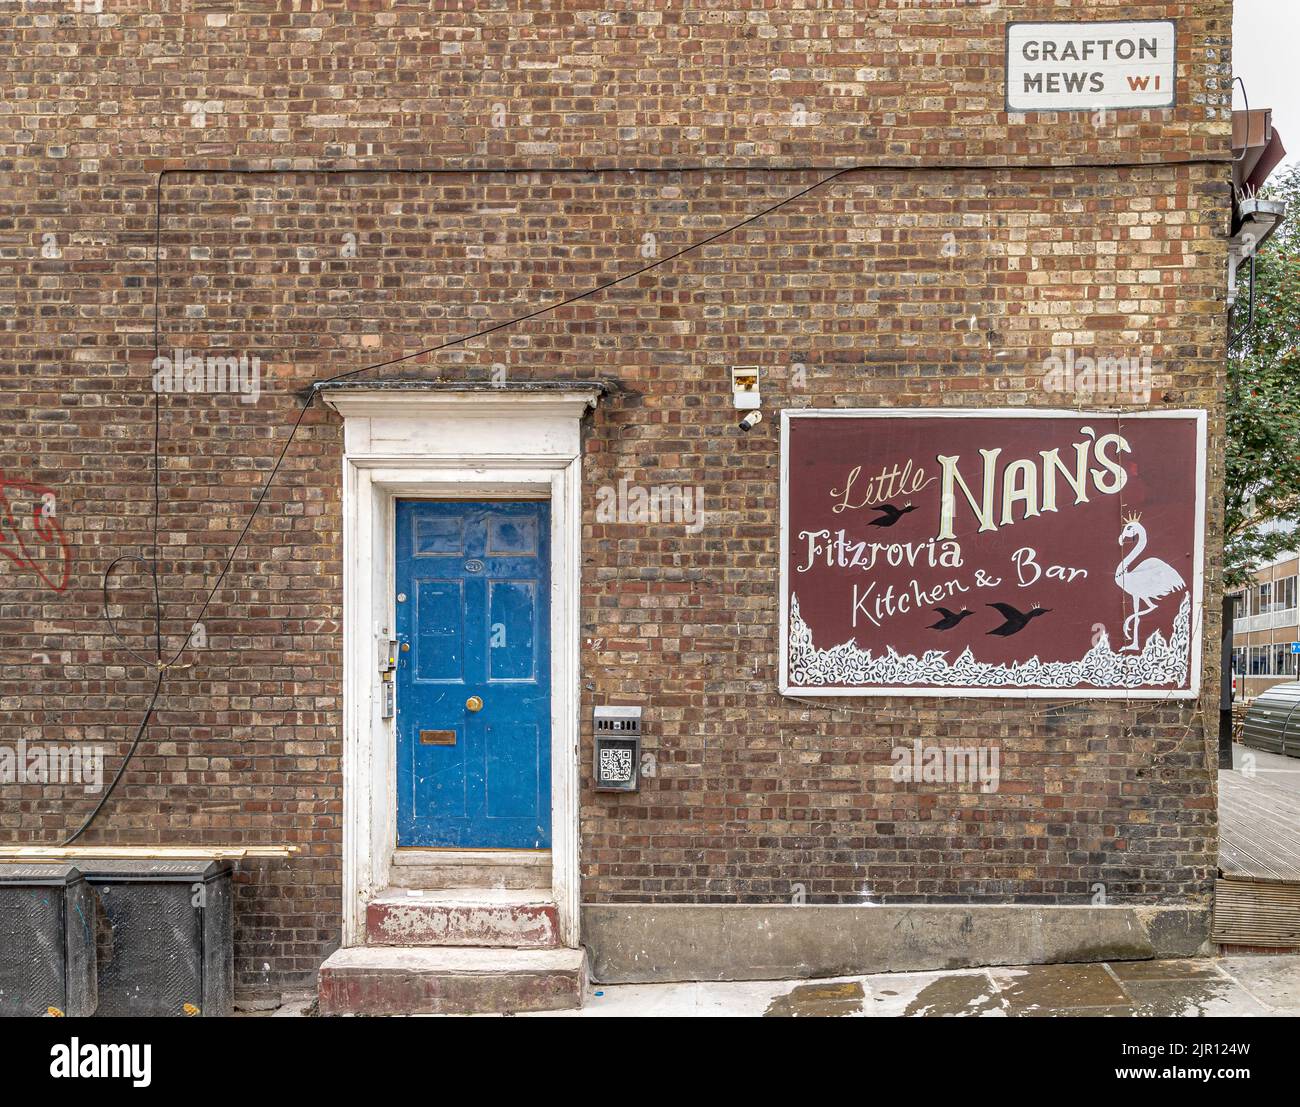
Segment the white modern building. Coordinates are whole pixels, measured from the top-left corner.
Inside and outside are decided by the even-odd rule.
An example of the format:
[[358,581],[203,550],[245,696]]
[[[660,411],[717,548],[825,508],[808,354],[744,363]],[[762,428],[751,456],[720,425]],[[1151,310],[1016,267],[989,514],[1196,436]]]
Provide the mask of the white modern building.
[[1237,593],[1233,634],[1233,674],[1237,696],[1253,697],[1272,685],[1290,680],[1300,679],[1300,653],[1292,653],[1294,643],[1300,643],[1300,620],[1297,607],[1297,574],[1300,569],[1300,553],[1289,551],[1257,569],[1253,584]]

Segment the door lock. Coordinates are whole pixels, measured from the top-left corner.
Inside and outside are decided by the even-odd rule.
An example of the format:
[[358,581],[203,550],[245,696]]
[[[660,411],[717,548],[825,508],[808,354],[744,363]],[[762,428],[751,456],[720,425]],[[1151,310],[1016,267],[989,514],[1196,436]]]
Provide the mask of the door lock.
[[378,645],[378,669],[380,676],[380,717],[385,720],[395,718],[395,687],[396,653],[397,641],[389,636],[388,628],[382,628]]
[[479,696],[475,695],[468,698],[465,705],[467,710],[471,712],[477,712],[481,710],[483,706],[483,701]]

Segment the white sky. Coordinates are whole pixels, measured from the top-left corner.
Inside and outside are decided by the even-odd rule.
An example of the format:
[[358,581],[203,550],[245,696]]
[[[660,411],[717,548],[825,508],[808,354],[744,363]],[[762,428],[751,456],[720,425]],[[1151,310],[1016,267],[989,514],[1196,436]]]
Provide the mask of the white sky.
[[[1273,109],[1273,124],[1281,136],[1288,155],[1270,175],[1276,177],[1282,170],[1300,162],[1300,81],[1297,77],[1296,44],[1300,42],[1300,2],[1296,0],[1234,0],[1233,61],[1234,76],[1243,78],[1251,108],[1269,107]],[[1239,86],[1234,86],[1233,107],[1239,109],[1246,107]]]

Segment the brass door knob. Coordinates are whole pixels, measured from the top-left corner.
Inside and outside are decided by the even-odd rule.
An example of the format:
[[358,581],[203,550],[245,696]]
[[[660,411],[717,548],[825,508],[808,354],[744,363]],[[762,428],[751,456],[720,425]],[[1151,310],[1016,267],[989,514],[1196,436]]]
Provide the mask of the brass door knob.
[[483,701],[479,696],[475,695],[468,698],[465,705],[468,711],[473,712],[477,712],[481,710],[483,706]]

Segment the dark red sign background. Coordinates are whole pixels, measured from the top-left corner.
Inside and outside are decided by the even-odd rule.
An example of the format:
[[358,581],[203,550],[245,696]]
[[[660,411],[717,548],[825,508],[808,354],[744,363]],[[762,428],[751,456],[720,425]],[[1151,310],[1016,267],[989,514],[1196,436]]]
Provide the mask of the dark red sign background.
[[[1126,642],[1124,622],[1135,601],[1115,582],[1116,569],[1136,542],[1119,543],[1125,517],[1138,512],[1149,541],[1129,569],[1155,557],[1179,574],[1186,586],[1153,601],[1155,609],[1141,618],[1138,639],[1143,644],[1157,629],[1168,639],[1184,595],[1195,600],[1198,421],[1193,412],[1162,418],[1069,413],[1066,417],[978,416],[972,412],[946,415],[824,417],[791,412],[787,439],[786,560],[783,573],[787,604],[797,595],[800,616],[811,630],[813,646],[823,650],[851,641],[878,657],[890,647],[902,655],[942,649],[952,661],[968,646],[979,662],[1078,661],[1095,645],[1101,627],[1117,652]],[[808,532],[828,531],[831,543],[843,529],[846,542],[917,547],[939,534],[943,476],[938,455],[959,456],[957,467],[977,499],[982,499],[984,460],[979,451],[998,448],[994,531],[984,531],[960,489],[955,489],[954,542],[960,546],[961,567],[932,566],[923,548],[913,564],[890,565],[884,548],[877,551],[874,568],[827,566],[824,549],[810,560]],[[1088,502],[1074,504],[1075,490],[1060,474],[1056,479],[1057,510],[1025,518],[1023,503],[1014,505],[1014,523],[1002,524],[1002,475],[1009,462],[1034,460],[1041,503],[1044,466],[1039,452],[1055,449],[1073,472],[1076,442],[1093,442],[1115,432],[1131,446],[1123,453],[1113,443],[1105,454],[1121,464],[1128,480],[1117,493],[1106,494],[1088,483]],[[866,609],[881,615],[873,600],[892,586],[895,594],[912,594],[913,582],[924,591],[956,580],[968,590],[869,622],[860,609],[854,626],[854,592],[876,585]],[[1018,632],[1003,636],[990,633],[1008,620],[992,603],[1006,603],[1024,615],[1036,604],[1046,613],[1031,617]],[[866,486],[884,470],[904,470],[910,460],[912,474],[923,473],[900,491]],[[941,607],[974,612],[950,629],[932,629]],[[889,515],[874,504],[858,506],[864,498],[912,509],[887,526]],[[1026,562],[1023,585],[1012,554],[1030,546],[1040,575]],[[1191,687],[1192,663],[1181,686],[1159,681],[1149,687]],[[848,487],[851,470],[861,467],[857,480]],[[1088,468],[1101,468],[1091,453]]]

